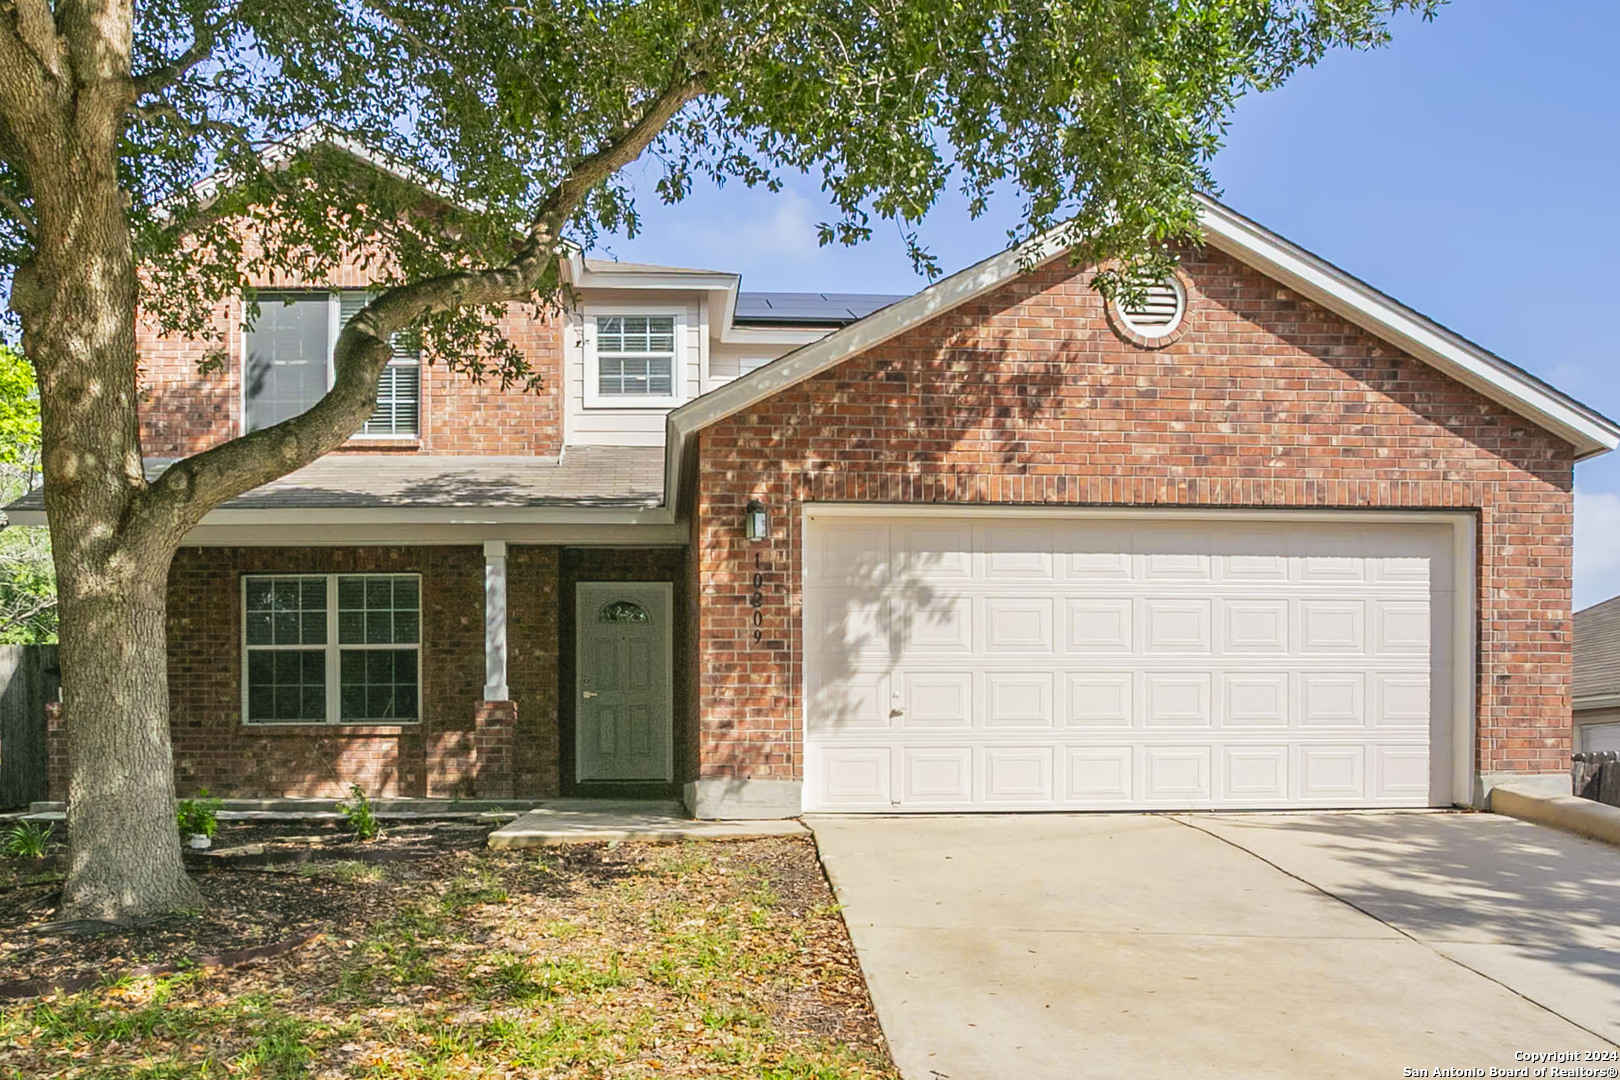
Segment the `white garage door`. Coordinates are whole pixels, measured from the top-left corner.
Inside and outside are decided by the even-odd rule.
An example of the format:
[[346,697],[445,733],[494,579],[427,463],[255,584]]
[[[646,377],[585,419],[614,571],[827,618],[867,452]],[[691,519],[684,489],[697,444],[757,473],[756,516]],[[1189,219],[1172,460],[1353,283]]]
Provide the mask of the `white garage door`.
[[1450,527],[1446,525],[1075,517],[851,516],[812,510],[808,523],[804,591],[806,675],[806,810],[901,811],[1420,806],[1450,803]]

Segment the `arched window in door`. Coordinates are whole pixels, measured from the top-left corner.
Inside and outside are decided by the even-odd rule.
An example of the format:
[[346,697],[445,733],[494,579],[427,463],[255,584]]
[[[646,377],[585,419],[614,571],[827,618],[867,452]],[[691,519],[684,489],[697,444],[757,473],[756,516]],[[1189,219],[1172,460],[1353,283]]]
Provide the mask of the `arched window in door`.
[[646,623],[650,621],[647,611],[640,605],[628,600],[617,600],[601,607],[597,621],[605,623]]

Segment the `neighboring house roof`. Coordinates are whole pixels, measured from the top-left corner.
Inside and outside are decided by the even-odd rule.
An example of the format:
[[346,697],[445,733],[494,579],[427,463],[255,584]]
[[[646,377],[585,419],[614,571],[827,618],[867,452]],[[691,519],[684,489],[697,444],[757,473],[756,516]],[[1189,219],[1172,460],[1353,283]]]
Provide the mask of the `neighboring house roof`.
[[737,297],[734,320],[737,325],[789,325],[844,326],[906,298],[902,295],[884,294],[799,292],[740,292]]
[[[1206,243],[1290,287],[1295,291],[1573,444],[1578,460],[1620,447],[1620,425],[1520,369],[1207,196],[1199,196]],[[687,440],[695,433],[1011,281],[1028,267],[1063,255],[1066,250],[1053,233],[999,253],[749,373],[671,412],[668,417],[666,484],[674,492]]]
[[1574,671],[1573,694],[1577,707],[1601,707],[1620,704],[1620,596],[1574,613]]

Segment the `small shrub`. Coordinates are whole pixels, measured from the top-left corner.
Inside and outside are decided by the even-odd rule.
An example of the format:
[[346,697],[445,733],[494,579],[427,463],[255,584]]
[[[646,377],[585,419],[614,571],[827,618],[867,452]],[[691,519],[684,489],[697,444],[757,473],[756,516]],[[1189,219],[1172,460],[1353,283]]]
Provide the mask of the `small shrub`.
[[197,798],[179,800],[176,813],[178,829],[183,839],[197,834],[213,839],[218,830],[217,815],[222,806],[221,800],[213,798],[206,788],[199,790]]
[[6,833],[3,847],[4,855],[19,858],[41,858],[46,855],[53,830],[51,825],[38,822],[18,822]]
[[381,834],[381,826],[363,789],[359,784],[350,784],[350,798],[336,805],[350,831],[358,840],[367,841],[375,838]]

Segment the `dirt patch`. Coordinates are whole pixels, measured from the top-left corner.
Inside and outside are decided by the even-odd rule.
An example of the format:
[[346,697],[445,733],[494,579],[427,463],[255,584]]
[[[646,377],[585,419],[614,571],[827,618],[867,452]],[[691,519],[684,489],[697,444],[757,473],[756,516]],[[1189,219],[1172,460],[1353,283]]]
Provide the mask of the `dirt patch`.
[[[0,1077],[151,1070],[152,1075],[400,1076],[646,1076],[895,1077],[845,930],[810,842],[801,837],[710,843],[581,845],[535,851],[491,851],[482,846],[487,829],[401,829],[360,848],[330,829],[243,824],[221,827],[221,849],[319,850],[318,860],[293,867],[222,866],[195,877],[208,902],[202,912],[100,935],[36,934],[53,913],[47,905],[0,917],[0,983],[100,969],[113,977],[147,963],[181,961],[315,933],[322,936],[290,952],[227,969],[131,979],[45,1001],[0,1003]],[[415,853],[404,861],[360,862],[355,853],[390,849]],[[0,907],[53,885],[43,883],[0,892]]]

